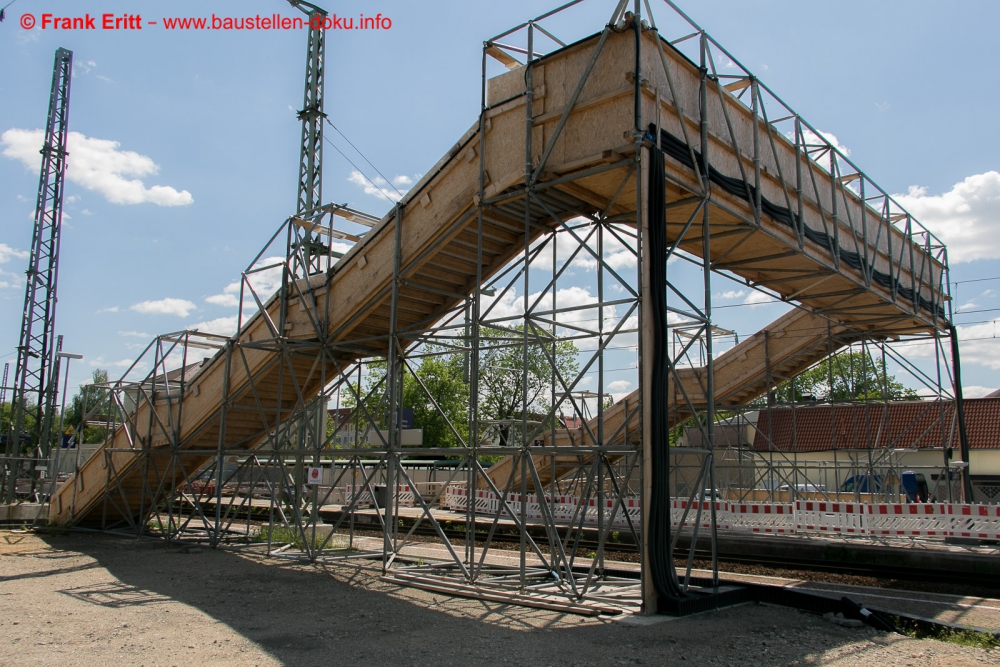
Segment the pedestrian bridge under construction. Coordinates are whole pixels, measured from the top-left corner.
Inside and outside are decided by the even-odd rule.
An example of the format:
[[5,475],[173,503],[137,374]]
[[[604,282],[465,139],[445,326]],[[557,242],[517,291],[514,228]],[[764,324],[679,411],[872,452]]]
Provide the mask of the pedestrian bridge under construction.
[[[915,338],[937,342],[950,331],[945,247],[749,72],[723,76],[713,69],[720,46],[680,14],[688,33],[674,35],[619,5],[601,32],[540,54],[549,14],[484,43],[484,105],[480,117],[392,210],[361,236],[337,231],[334,221],[364,216],[335,206],[299,207],[243,275],[239,332],[229,337],[186,331],[158,338],[147,352],[154,368],[146,377],[107,388],[107,443],[52,493],[50,521],[221,542],[234,538],[239,521],[273,530],[276,521],[312,536],[332,493],[355,487],[390,490],[377,509],[386,571],[405,566],[395,558],[411,536],[394,519],[400,489],[414,486],[407,459],[445,456],[456,461],[445,481],[412,498],[419,522],[434,527],[450,558],[436,570],[436,586],[514,588],[525,594],[547,575],[545,594],[585,604],[603,576],[600,551],[590,560],[570,548],[577,527],[544,508],[574,479],[577,502],[637,499],[643,510],[635,523],[594,520],[600,545],[611,530],[633,530],[647,565],[640,593],[646,605],[683,595],[675,577],[653,573],[670,538],[670,482],[684,456],[696,479],[685,488],[714,489],[715,447],[672,453],[673,433],[682,425],[702,430],[710,444],[717,419],[751,405],[770,406],[778,386],[839,351]],[[462,354],[468,386],[467,424],[446,423],[459,447],[401,448],[398,417],[403,387],[424,357]],[[490,544],[446,535],[432,511],[457,488],[490,494],[525,556],[503,576],[487,557]],[[793,310],[720,354],[713,349],[712,284],[722,274],[793,304]],[[507,420],[504,438],[490,440],[481,373],[486,351],[502,347],[521,354],[524,406]],[[608,392],[603,359],[623,347],[632,352],[637,390],[611,403],[580,398],[586,375],[601,398]],[[364,447],[333,446],[342,423],[328,424],[327,407],[335,395],[353,408],[344,424],[376,434]],[[269,487],[263,525],[236,490],[248,482]],[[306,539],[299,546],[305,558],[352,557],[332,541]],[[537,404],[528,404],[529,358],[542,360],[547,383]],[[583,304],[559,304],[560,286],[585,280],[594,298]],[[566,340],[579,346],[578,365],[569,376],[556,363],[556,347]],[[255,280],[263,270],[282,274],[276,294],[257,293]],[[528,532],[527,494],[534,498],[545,537]],[[335,469],[326,486],[306,484],[308,468]],[[331,238],[358,240],[341,258],[330,249]],[[417,381],[427,404],[447,415],[429,387]],[[611,265],[606,251],[612,244],[632,260]],[[513,315],[494,306],[506,295],[521,305]],[[337,529],[354,525],[348,496]],[[486,79],[487,61],[509,70]],[[470,527],[476,520],[475,502],[465,502]],[[567,410],[577,418],[572,429],[558,415]],[[680,343],[670,337],[680,328],[689,334]],[[527,50],[510,46],[527,38]]]

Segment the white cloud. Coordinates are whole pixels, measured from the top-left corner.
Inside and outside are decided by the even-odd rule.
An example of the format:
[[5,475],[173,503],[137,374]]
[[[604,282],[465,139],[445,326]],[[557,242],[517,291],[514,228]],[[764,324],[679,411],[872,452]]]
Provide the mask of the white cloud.
[[981,398],[997,390],[997,387],[987,387],[976,385],[970,386],[963,386],[963,398]]
[[744,305],[749,305],[754,307],[775,302],[774,301],[773,297],[765,293],[753,289],[746,297],[743,302]]
[[[24,285],[23,278],[24,274],[23,271],[5,271],[0,268],[0,289],[17,288]],[[4,243],[0,243],[0,264],[7,263],[12,259],[27,260],[30,254],[28,251],[21,251],[13,248]],[[5,275],[8,279],[2,279]]]
[[[283,271],[284,257],[269,257],[261,260],[254,266],[260,270],[254,270],[247,273],[247,281],[263,304],[281,287]],[[238,307],[242,280],[237,280],[227,285],[220,294],[211,295],[204,298],[205,302],[218,306],[234,308]],[[249,289],[244,288],[244,297],[246,308],[258,308]],[[349,246],[341,250],[338,244],[332,243],[334,249],[345,253]]]
[[[68,153],[67,180],[100,194],[111,203],[120,204],[154,203],[160,206],[181,206],[193,203],[193,196],[186,190],[179,191],[169,186],[155,185],[148,187],[137,177],[154,176],[160,168],[151,158],[132,151],[121,151],[119,142],[89,137],[77,132],[70,132],[68,138]],[[29,169],[37,172],[40,162],[38,151],[44,140],[43,130],[27,130],[12,128],[0,135],[0,144],[4,145],[3,156],[20,161]]]
[[992,297],[996,296],[996,291],[992,289],[986,289],[981,295],[981,296],[986,297]]
[[[833,154],[828,151],[822,150],[821,146],[829,144],[838,150],[843,156],[848,157],[852,154],[850,149],[845,145],[832,133],[819,130],[817,134],[804,127],[802,137],[811,157],[821,166],[829,171]],[[784,134],[791,141],[795,141],[795,131],[789,131]]]
[[29,251],[21,251],[13,248],[4,243],[0,243],[0,263],[6,263],[12,259],[28,259],[30,254]]
[[234,315],[197,323],[186,327],[189,330],[196,330],[205,333],[210,333],[229,336],[233,334],[237,331],[238,317]]
[[112,307],[108,307],[100,309],[94,312],[99,313],[115,313],[119,312],[119,306],[114,306]]
[[982,365],[994,370],[1000,370],[1000,338],[996,338],[1000,325],[1000,318],[990,321],[972,325],[957,327],[958,336],[960,343],[960,357],[963,365],[971,363]]
[[[598,247],[598,238],[596,233],[587,238],[591,230],[585,227],[574,230],[580,241],[586,240],[586,248],[569,232],[561,230],[555,235],[557,266],[562,266],[576,252],[571,265],[571,269],[596,270],[597,262],[594,256]],[[604,262],[615,271],[637,267],[637,259],[634,239],[624,234],[625,245],[610,233],[605,233],[603,241]],[[533,249],[537,249],[543,242],[550,245],[539,252],[531,264],[532,270],[552,270],[551,236],[534,242]],[[571,225],[583,220],[579,218],[566,221]],[[627,279],[627,275],[622,275],[623,279]]]
[[957,262],[1000,258],[1000,174],[996,170],[968,177],[943,194],[929,195],[926,187],[910,186],[907,193],[894,195],[897,202],[947,245],[949,261]]
[[125,337],[133,337],[149,339],[153,338],[153,335],[146,333],[132,330],[130,331],[119,331],[118,334]]
[[93,60],[82,61],[84,60],[79,60],[73,62],[73,75],[78,76],[82,74],[88,74],[93,69],[97,67],[97,63]]
[[632,385],[631,381],[623,380],[617,380],[611,382],[607,384],[607,389],[612,392],[623,392],[629,389]]
[[[136,370],[146,365],[144,362],[138,362],[134,359],[123,359],[116,361],[108,361],[102,355],[88,361],[89,365],[94,368],[100,367],[106,370],[112,367],[126,369],[136,364]],[[108,374],[113,376],[112,379],[118,375]]]
[[807,144],[821,144],[827,142],[835,148],[842,154],[847,157],[851,156],[851,151],[847,146],[840,142],[838,138],[832,133],[819,130],[818,135],[810,130],[804,129],[803,136]]
[[748,291],[740,289],[741,290],[728,290],[720,294],[716,294],[716,299],[723,300],[729,300],[742,298],[746,296]]
[[391,202],[398,202],[407,192],[409,187],[418,179],[419,175],[412,177],[405,175],[398,175],[392,178],[392,185],[379,175],[370,180],[360,172],[355,170],[348,177],[348,181],[363,188],[365,194],[378,197]]
[[236,294],[224,293],[209,296],[204,299],[207,303],[227,307],[237,307],[239,304]]
[[180,317],[187,317],[190,312],[196,308],[195,304],[187,300],[174,298],[166,298],[159,300],[149,300],[140,302],[135,304],[129,308],[134,311],[145,314],[157,314],[174,315]]

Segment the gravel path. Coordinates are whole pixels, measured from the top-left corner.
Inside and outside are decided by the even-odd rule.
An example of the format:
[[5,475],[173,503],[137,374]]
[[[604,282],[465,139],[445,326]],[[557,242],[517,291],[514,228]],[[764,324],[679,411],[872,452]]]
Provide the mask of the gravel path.
[[35,665],[363,665],[649,665],[698,663],[708,665],[931,665],[964,666],[1000,663],[1000,652],[831,625],[814,616],[779,607],[748,605],[682,619],[595,619],[441,596],[381,583],[377,570],[310,566],[243,553],[209,550],[188,553],[159,544],[88,534],[52,536],[0,531],[0,664]]

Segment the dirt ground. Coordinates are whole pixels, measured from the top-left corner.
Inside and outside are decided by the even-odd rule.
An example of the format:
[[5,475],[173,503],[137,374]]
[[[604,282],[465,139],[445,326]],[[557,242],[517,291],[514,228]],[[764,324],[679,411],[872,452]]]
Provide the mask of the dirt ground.
[[156,543],[92,534],[51,535],[0,531],[0,664],[7,665],[435,665],[650,665],[699,663],[709,665],[893,665],[903,666],[1000,664],[1000,652],[831,625],[817,617],[785,608],[749,605],[681,619],[662,620],[590,618],[442,596],[379,582],[377,570],[307,565],[245,553],[206,549],[188,552]]

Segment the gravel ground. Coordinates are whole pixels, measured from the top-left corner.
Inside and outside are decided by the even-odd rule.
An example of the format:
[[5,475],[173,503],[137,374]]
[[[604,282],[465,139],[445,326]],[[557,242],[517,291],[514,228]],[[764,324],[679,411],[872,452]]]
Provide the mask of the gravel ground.
[[896,665],[903,666],[1000,664],[1000,652],[830,625],[817,617],[784,608],[748,605],[681,619],[597,619],[447,597],[381,583],[376,570],[305,565],[243,553],[207,549],[189,553],[161,545],[95,534],[45,535],[0,531],[0,664],[35,665],[297,665],[382,664],[417,665],[648,665],[701,663],[711,665]]

